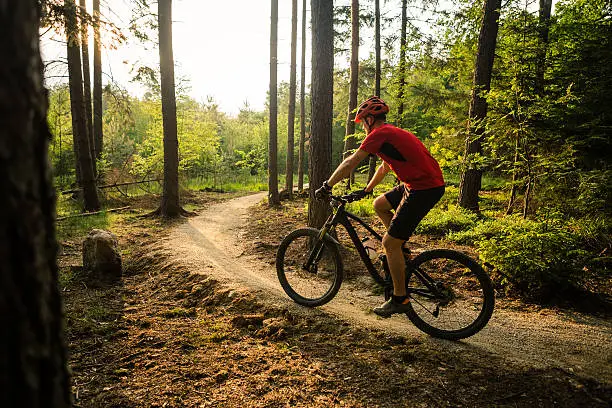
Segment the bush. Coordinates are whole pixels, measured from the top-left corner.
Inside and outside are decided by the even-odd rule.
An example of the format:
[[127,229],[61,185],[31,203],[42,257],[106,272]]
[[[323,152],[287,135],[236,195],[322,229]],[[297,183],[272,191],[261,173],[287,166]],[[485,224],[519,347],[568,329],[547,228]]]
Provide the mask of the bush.
[[556,295],[563,296],[569,289],[583,288],[586,281],[594,277],[601,279],[607,272],[607,258],[599,256],[603,248],[610,245],[604,239],[609,228],[603,223],[566,221],[557,213],[552,213],[538,220],[526,220],[516,216],[512,216],[481,222],[470,230],[451,234],[447,237],[456,242],[475,245],[479,252],[482,260],[491,264],[500,275],[502,285],[510,284],[528,298],[547,301]]
[[416,230],[417,233],[443,236],[450,232],[462,231],[467,230],[475,226],[478,221],[478,215],[453,204],[449,204],[446,209],[439,206],[432,209],[419,225]]
[[512,215],[501,218],[484,220],[480,221],[470,229],[465,230],[451,231],[447,236],[448,239],[459,244],[470,245],[475,245],[479,241],[517,233],[523,233],[532,228],[531,223],[525,220],[521,217],[517,215]]

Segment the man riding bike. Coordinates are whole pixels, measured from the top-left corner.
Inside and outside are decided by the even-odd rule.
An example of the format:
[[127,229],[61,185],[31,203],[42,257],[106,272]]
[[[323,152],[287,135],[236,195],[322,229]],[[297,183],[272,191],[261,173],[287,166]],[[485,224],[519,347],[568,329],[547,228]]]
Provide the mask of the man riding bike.
[[445,184],[440,166],[423,144],[414,134],[386,123],[386,115],[389,111],[388,105],[377,96],[371,96],[359,106],[355,119],[355,123],[361,123],[366,133],[366,137],[357,151],[343,161],[329,178],[315,193],[316,198],[324,198],[330,194],[333,186],[341,180],[348,177],[364,158],[374,153],[384,161],[378,168],[374,176],[363,190],[353,193],[362,198],[371,193],[376,185],[380,183],[391,169],[402,183],[384,194],[376,198],[373,204],[377,214],[387,229],[382,241],[383,248],[386,255],[393,283],[393,295],[388,301],[373,310],[379,316],[388,317],[396,313],[404,313],[408,311],[410,298],[406,295],[404,245],[424,217],[443,196],[445,188]]

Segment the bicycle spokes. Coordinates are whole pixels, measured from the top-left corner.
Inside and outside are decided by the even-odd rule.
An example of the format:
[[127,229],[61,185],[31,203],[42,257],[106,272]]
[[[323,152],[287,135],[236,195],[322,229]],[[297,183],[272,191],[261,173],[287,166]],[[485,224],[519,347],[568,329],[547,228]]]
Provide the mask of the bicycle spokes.
[[289,284],[297,292],[301,294],[304,298],[315,299],[325,294],[333,283],[337,272],[335,259],[329,249],[325,246],[324,242],[308,236],[296,237],[287,247],[284,258],[284,274]]
[[422,320],[431,325],[446,330],[459,330],[472,323],[478,316],[483,307],[484,297],[478,278],[464,265],[451,259],[437,258],[420,264],[409,277],[408,292],[412,298],[414,311]]

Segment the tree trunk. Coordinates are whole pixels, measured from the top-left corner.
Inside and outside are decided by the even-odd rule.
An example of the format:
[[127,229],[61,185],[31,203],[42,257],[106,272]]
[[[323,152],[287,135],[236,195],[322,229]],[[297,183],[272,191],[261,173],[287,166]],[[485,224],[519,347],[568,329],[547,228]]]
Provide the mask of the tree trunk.
[[102,76],[101,53],[100,24],[100,0],[93,0],[94,36],[93,76],[93,138],[95,146],[96,159],[101,159],[103,144],[103,132],[102,117],[103,113],[102,102]]
[[[359,0],[352,0],[351,11],[352,33],[351,47],[350,70],[349,100],[346,127],[344,151],[344,158],[348,157],[356,147],[355,128],[355,124],[354,120],[355,116],[355,110],[357,106],[358,90],[358,81],[359,59],[358,55],[359,43]],[[352,172],[348,182],[348,189],[354,182],[354,172]]]
[[513,206],[516,199],[517,192],[518,172],[518,167],[520,142],[520,132],[517,131],[515,141],[515,150],[513,162],[512,179],[512,183],[509,201],[508,206],[506,210],[506,215],[511,215]]
[[331,1],[323,0],[311,0],[312,24],[312,58],[311,133],[309,148],[309,162],[310,188],[308,212],[308,225],[317,228],[322,226],[330,211],[328,203],[323,201],[316,200],[314,193],[330,175],[331,170],[333,97],[333,40],[334,36],[333,27],[333,5]]
[[532,163],[530,151],[529,147],[527,147],[526,150],[526,178],[527,179],[526,188],[524,195],[523,210],[522,218],[526,219],[528,215],[531,204],[531,197],[533,192],[535,180],[532,170]]
[[375,95],[380,97],[381,87],[381,44],[380,21],[380,0],[375,0]]
[[299,192],[303,191],[304,185],[304,154],[306,126],[305,119],[306,121],[305,104],[305,67],[306,45],[306,0],[303,0],[302,5],[302,37],[301,60],[300,100],[300,134],[298,160],[298,190]]
[[[375,0],[375,95],[380,97],[381,89],[381,45],[380,22],[380,0]],[[376,171],[377,156],[371,154],[369,161],[368,182],[372,179]]]
[[158,9],[159,45],[160,62],[162,115],[163,121],[164,171],[163,193],[161,203],[160,212],[163,217],[175,217],[181,214],[181,208],[179,203],[178,156],[178,145],[175,90],[174,65],[172,42],[172,0],[158,0]]
[[39,2],[35,0],[8,1],[0,0],[0,35],[3,39],[0,48],[0,58],[4,67],[0,72],[0,123],[4,124],[0,137],[0,188],[5,196],[0,201],[0,255],[0,326],[2,330],[2,346],[0,350],[0,407],[43,407],[58,408],[71,406],[70,387],[60,293],[58,287],[57,246],[53,219],[55,214],[55,198],[48,161],[50,133],[47,127],[47,101],[43,81],[43,71],[39,48]]
[[402,0],[401,32],[400,41],[400,50],[399,73],[398,105],[397,116],[397,125],[402,128],[404,106],[403,99],[406,80],[406,42],[407,20],[407,0]]
[[287,153],[286,164],[286,183],[285,188],[289,198],[292,199],[293,187],[294,157],[294,140],[295,118],[296,90],[296,65],[297,31],[297,0],[292,0],[292,21],[291,44],[290,82],[289,93],[288,127]]
[[478,194],[481,187],[482,171],[477,163],[470,163],[473,157],[482,153],[482,140],[485,129],[483,122],[487,114],[487,107],[486,94],[490,89],[491,78],[499,23],[501,0],[485,0],[484,15],[479,36],[473,83],[469,113],[468,133],[464,158],[464,167],[461,179],[458,203],[461,207],[475,211],[479,211]]
[[542,96],[544,92],[544,77],[546,65],[546,56],[549,39],[550,20],[552,5],[552,0],[540,0],[539,4],[539,41],[537,53],[536,68],[536,75],[535,90],[538,95]]
[[271,23],[270,46],[270,101],[269,134],[268,171],[268,202],[270,206],[281,204],[278,189],[277,135],[278,128],[277,119],[277,59],[278,37],[278,0],[271,0]]
[[95,211],[99,210],[100,206],[95,183],[95,176],[93,163],[87,130],[86,119],[85,106],[83,98],[83,83],[81,73],[81,56],[79,44],[79,31],[77,23],[77,19],[76,6],[74,0],[65,0],[66,14],[67,52],[73,131],[77,145],[78,152],[77,165],[80,169],[81,185],[83,189],[84,209],[87,211]]
[[88,45],[89,45],[87,21],[85,17],[87,13],[86,4],[86,0],[80,0],[80,15],[82,16],[80,21],[81,33],[81,43],[82,63],[83,81],[85,112],[85,119],[86,123],[93,169],[95,175],[97,174],[96,161],[97,154],[95,150],[95,145],[93,133],[92,112],[91,78],[89,60],[89,54]]

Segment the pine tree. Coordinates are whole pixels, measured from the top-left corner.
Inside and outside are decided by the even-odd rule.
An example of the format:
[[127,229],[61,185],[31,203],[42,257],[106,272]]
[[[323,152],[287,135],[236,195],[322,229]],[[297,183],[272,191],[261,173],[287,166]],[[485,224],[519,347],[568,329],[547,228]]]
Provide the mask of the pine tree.
[[[381,90],[381,44],[380,21],[380,0],[375,0],[375,90],[374,92],[376,96],[380,96]],[[368,182],[372,179],[376,171],[376,167],[377,157],[374,155],[370,155],[369,161]]]
[[329,207],[328,203],[317,200],[314,195],[315,190],[330,176],[331,168],[331,147],[333,104],[333,39],[334,35],[333,26],[333,5],[331,1],[323,0],[311,0],[313,49],[312,54],[311,134],[309,146],[309,170],[310,188],[308,212],[308,225],[317,228],[322,226],[329,213]]
[[103,144],[103,134],[102,117],[103,113],[102,102],[102,75],[101,52],[100,25],[100,0],[93,0],[93,20],[94,42],[93,71],[93,138],[95,147],[96,159],[101,159]]
[[182,210],[179,203],[178,156],[178,145],[177,128],[174,65],[172,42],[172,0],[158,0],[159,53],[160,55],[161,95],[163,124],[164,170],[163,191],[160,212],[163,217],[175,217],[181,214]]
[[292,21],[291,44],[291,52],[289,98],[288,123],[287,157],[286,160],[286,183],[285,188],[289,198],[291,198],[293,193],[294,154],[294,140],[295,118],[296,90],[296,59],[297,37],[297,0],[292,0]]
[[83,97],[83,82],[81,72],[81,56],[79,42],[79,34],[76,7],[74,0],[65,0],[67,47],[67,52],[72,120],[74,139],[78,153],[76,163],[79,170],[81,187],[83,191],[84,209],[88,211],[99,211],[100,205],[96,185],[94,168],[87,128],[85,105]]
[[48,105],[39,46],[40,1],[36,0],[0,1],[0,35],[3,39],[0,49],[0,59],[4,67],[0,72],[0,122],[4,125],[0,137],[0,189],[5,194],[0,203],[0,260],[0,324],[2,328],[2,346],[0,350],[0,406],[30,408],[38,407],[67,408],[72,406],[61,300],[58,284],[57,247],[54,222],[56,201],[52,183],[48,154],[51,137],[47,124],[47,109]]
[[[357,106],[358,90],[359,59],[358,55],[359,43],[359,0],[352,0],[351,11],[351,46],[350,69],[349,99],[345,137],[344,154],[344,158],[348,157],[356,147],[356,138],[354,137],[355,129],[355,124],[354,120],[355,116],[355,110]],[[354,180],[354,173],[352,173],[348,181],[348,189]]]
[[304,186],[304,157],[306,128],[305,95],[305,68],[306,46],[306,0],[303,0],[302,5],[302,30],[301,59],[300,99],[300,133],[298,159],[298,191],[302,193]]
[[277,77],[277,59],[278,37],[278,0],[271,0],[271,23],[270,46],[270,89],[269,136],[268,169],[268,202],[270,206],[281,204],[278,188],[278,178],[277,137],[278,127],[277,118],[278,114]]
[[481,187],[482,171],[476,163],[471,163],[474,157],[482,154],[482,143],[485,127],[483,122],[487,115],[487,106],[486,94],[490,89],[491,80],[499,22],[501,0],[485,0],[484,7],[484,14],[479,35],[471,99],[469,110],[469,118],[468,133],[464,158],[465,162],[460,184],[458,202],[461,207],[475,211],[479,211],[478,194]]

